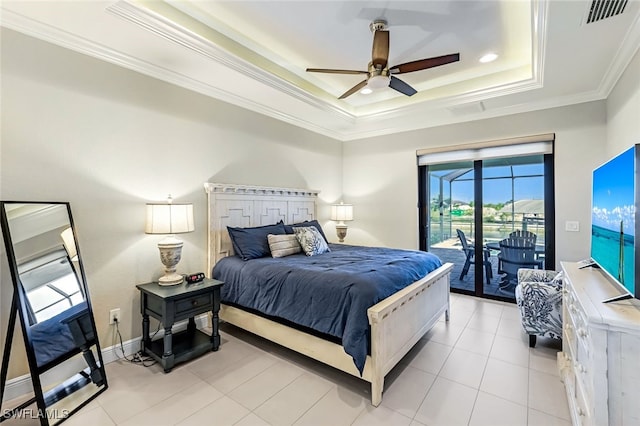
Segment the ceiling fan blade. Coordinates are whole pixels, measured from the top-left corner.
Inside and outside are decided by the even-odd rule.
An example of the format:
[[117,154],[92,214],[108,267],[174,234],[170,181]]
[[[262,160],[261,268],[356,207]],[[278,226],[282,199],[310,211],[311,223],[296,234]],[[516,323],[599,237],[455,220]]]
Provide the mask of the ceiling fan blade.
[[391,76],[389,86],[390,87],[395,90],[408,96],[414,95],[417,91],[408,84],[398,78]]
[[439,66],[458,61],[460,57],[459,53],[455,53],[457,54],[453,54],[436,57],[414,61],[394,66],[389,69],[389,72],[393,74],[399,74],[417,71],[431,68]]
[[389,48],[389,31],[384,30],[374,31],[374,37],[372,51],[372,63],[374,67],[379,68],[385,68],[388,62]]
[[368,71],[350,70],[328,69],[311,68],[307,68],[306,71],[309,72],[327,73],[342,74],[368,74]]
[[360,90],[366,86],[368,81],[367,78],[350,89],[338,98],[339,99],[343,99],[351,95]]

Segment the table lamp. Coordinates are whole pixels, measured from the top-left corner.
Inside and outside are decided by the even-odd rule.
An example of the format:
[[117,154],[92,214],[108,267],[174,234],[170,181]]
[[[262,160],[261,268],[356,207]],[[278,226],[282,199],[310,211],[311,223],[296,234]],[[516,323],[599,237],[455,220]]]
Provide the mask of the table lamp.
[[347,234],[347,225],[345,225],[344,221],[349,221],[353,220],[353,206],[350,204],[345,204],[341,202],[340,204],[336,204],[331,206],[331,214],[330,219],[334,221],[338,221],[338,224],[335,226],[339,242],[343,242]]
[[83,280],[80,272],[79,262],[79,258],[77,252],[77,247],[75,243],[75,239],[72,228],[68,227],[60,234],[63,244],[64,248],[71,264],[70,265],[79,283]]
[[78,261],[77,250],[74,237],[72,228],[68,226],[61,234],[62,242],[63,240],[63,245],[67,254],[71,261]]
[[165,274],[158,279],[158,284],[162,286],[175,285],[183,282],[183,276],[176,273],[176,268],[181,258],[181,254],[183,243],[180,239],[176,238],[174,234],[191,232],[194,231],[193,204],[173,204],[170,195],[166,204],[154,204],[148,203],[146,211],[146,224],[145,233],[150,234],[167,234],[167,237],[160,241],[158,244],[161,260],[165,267]]

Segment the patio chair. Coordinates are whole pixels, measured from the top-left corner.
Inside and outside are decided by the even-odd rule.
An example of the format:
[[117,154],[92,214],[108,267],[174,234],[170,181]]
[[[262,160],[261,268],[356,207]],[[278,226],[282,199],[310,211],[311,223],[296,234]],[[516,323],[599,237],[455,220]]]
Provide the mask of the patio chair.
[[[533,245],[537,245],[537,234],[527,230],[516,230],[509,235],[510,238],[522,238],[526,240],[526,241],[530,241]],[[544,254],[536,250],[536,259],[541,261],[541,267],[544,267],[544,261],[545,257]],[[498,269],[500,269],[501,264],[498,264]]]
[[[461,273],[459,279],[462,280],[468,272],[471,264],[478,265],[478,260],[475,254],[475,247],[470,246],[465,234],[462,230],[456,229],[457,234],[462,246],[466,259]],[[483,249],[483,254],[481,259],[479,262],[484,266],[487,283],[489,285],[493,276],[492,269],[492,265],[489,259],[490,253],[488,249]]]
[[525,240],[529,242],[533,245],[535,246],[537,238],[537,234],[527,230],[516,230],[509,234],[509,238],[520,238]]
[[523,238],[508,238],[500,241],[500,252],[498,256],[499,262],[499,271],[504,274],[500,282],[500,289],[504,290],[508,288],[513,280],[517,279],[518,269],[525,268],[534,269],[532,268],[542,269],[542,261],[535,258],[535,245]]

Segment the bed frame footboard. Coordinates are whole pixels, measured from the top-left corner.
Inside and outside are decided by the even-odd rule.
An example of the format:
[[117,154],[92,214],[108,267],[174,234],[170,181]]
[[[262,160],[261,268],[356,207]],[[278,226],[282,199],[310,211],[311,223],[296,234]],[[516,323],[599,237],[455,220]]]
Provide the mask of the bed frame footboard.
[[371,403],[377,407],[381,402],[385,376],[433,326],[444,313],[447,320],[449,316],[449,294],[450,274],[453,264],[447,263],[420,280],[368,309],[369,322],[371,326],[371,355],[367,357],[362,377],[355,367],[352,358],[344,352],[342,346],[237,308],[222,304],[220,314],[222,320],[309,357],[367,381],[371,383]]
[[368,309],[369,322],[371,326],[371,375],[370,380],[372,405],[377,406],[381,403],[385,376],[437,322],[444,312],[448,322],[450,305],[450,273],[454,264],[447,263],[415,283]]

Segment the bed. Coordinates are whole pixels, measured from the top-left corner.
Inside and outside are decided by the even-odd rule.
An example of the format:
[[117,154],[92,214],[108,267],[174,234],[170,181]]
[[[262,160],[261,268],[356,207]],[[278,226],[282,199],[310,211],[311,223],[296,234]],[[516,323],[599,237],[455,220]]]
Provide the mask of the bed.
[[[385,376],[438,320],[444,314],[447,321],[449,316],[449,277],[453,264],[446,263],[432,270],[370,307],[366,311],[368,349],[361,364],[343,348],[343,342],[325,338],[304,328],[294,326],[237,305],[223,302],[219,313],[222,320],[367,381],[371,383],[371,402],[375,407],[381,403]],[[315,220],[317,191],[283,188],[205,183],[205,189],[208,195],[208,270],[209,275],[220,260],[234,255],[233,246],[226,227],[252,227],[278,223],[293,224]],[[345,247],[332,246],[337,256]],[[310,257],[321,259],[323,255]],[[229,259],[224,263],[234,263]]]
[[[96,344],[96,337],[89,310],[85,300],[46,320],[30,326],[29,331],[30,339],[33,346],[37,366],[40,372],[44,372],[60,364],[80,351],[88,366],[87,375],[98,387],[104,383],[104,377],[96,361],[91,348]],[[84,380],[80,381],[85,384]]]
[[[88,312],[86,301],[73,306],[57,315],[46,320],[30,326],[30,336],[33,346],[38,367],[45,367],[50,364],[55,365],[59,363],[59,359],[77,351],[78,347],[71,330],[67,323],[69,318],[74,318],[79,315],[86,321],[89,315],[82,315]],[[93,334],[90,339],[94,339]]]

